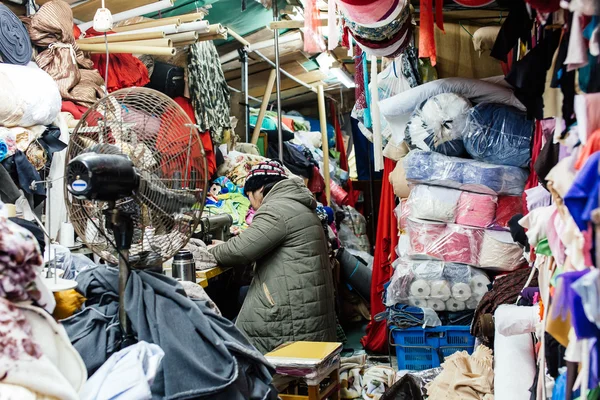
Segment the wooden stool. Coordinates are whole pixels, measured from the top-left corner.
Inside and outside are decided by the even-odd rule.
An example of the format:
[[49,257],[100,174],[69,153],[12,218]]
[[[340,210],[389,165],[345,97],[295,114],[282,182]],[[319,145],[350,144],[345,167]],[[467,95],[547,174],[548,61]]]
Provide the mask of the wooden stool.
[[[308,396],[298,394],[297,390],[291,394],[280,394],[281,400],[340,400],[340,384],[339,379],[340,355],[342,348],[342,343],[308,342],[295,342],[282,346],[265,356],[276,368],[277,374],[305,383],[308,388]],[[326,388],[321,389],[321,385],[328,380],[330,381]],[[291,385],[287,385],[284,391],[288,390]]]

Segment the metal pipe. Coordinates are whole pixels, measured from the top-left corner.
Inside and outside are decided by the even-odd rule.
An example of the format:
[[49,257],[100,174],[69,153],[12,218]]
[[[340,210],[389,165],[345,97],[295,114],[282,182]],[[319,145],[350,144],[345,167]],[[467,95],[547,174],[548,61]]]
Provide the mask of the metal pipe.
[[[248,95],[248,99],[256,102],[261,103],[262,101],[262,100],[255,97],[251,96]],[[237,93],[242,93],[242,91],[236,88],[229,86],[228,85],[228,89]]]
[[241,70],[242,90],[244,101],[245,135],[246,139],[246,143],[248,143],[250,139],[249,126],[249,119],[250,115],[249,110],[249,102],[248,85],[249,87],[248,78],[248,55],[246,49],[242,47],[239,51],[241,62]]
[[[276,93],[277,109],[278,141],[279,159],[283,164],[283,139],[282,126],[281,93],[281,74],[279,48],[279,30],[275,28],[274,33],[274,44],[275,60],[276,82]],[[278,8],[277,0],[273,0],[273,19],[275,22],[279,21]]]

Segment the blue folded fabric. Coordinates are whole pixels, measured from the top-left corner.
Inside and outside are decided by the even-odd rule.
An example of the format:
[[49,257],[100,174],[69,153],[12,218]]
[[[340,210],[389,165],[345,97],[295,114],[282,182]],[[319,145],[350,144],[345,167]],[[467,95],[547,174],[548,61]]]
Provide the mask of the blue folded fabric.
[[412,182],[460,189],[479,193],[518,196],[522,194],[529,174],[528,170],[522,168],[482,163],[474,160],[445,156],[439,153],[413,150],[403,159],[407,180]]
[[466,151],[476,160],[493,164],[527,168],[531,160],[531,144],[534,128],[534,122],[527,119],[527,115],[516,108],[504,105],[489,103],[483,103],[476,106],[470,111],[467,121],[467,126],[463,138]]
[[4,160],[8,154],[8,147],[6,143],[3,139],[0,139],[0,161]]

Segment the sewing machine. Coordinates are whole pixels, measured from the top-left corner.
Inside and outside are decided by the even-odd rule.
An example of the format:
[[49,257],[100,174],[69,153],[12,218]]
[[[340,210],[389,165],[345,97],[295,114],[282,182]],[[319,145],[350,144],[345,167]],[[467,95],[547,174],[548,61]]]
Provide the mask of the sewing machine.
[[194,237],[199,238],[204,241],[207,245],[212,243],[213,240],[226,241],[231,237],[230,229],[233,223],[233,219],[231,215],[225,214],[221,214],[217,215],[213,215],[201,218],[200,224],[201,230],[200,232],[195,234]]

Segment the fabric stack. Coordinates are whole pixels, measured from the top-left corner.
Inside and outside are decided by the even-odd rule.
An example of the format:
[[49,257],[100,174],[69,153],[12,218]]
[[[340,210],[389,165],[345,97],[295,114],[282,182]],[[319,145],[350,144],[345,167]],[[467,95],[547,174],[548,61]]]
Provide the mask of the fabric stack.
[[338,3],[344,15],[345,26],[350,32],[352,37],[366,54],[381,57],[395,57],[403,53],[411,42],[413,34],[412,17],[410,7],[410,2],[403,0],[364,0],[360,1],[340,0]]

